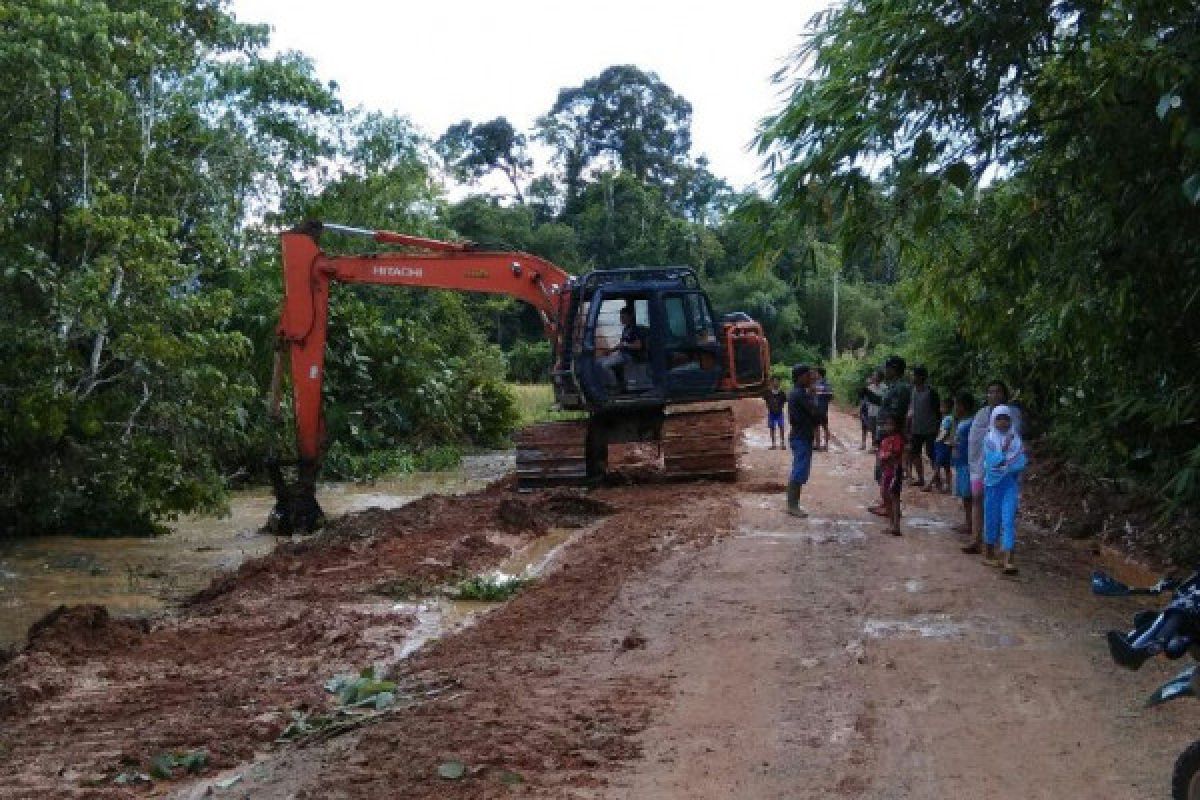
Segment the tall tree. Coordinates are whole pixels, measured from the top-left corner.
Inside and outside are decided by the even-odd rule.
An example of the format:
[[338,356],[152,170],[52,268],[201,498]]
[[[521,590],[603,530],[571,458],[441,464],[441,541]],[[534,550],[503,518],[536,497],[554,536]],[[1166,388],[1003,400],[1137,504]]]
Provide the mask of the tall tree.
[[640,181],[664,185],[672,179],[691,150],[691,104],[675,92],[655,74],[630,65],[617,65],[606,69],[580,86],[561,90],[553,107],[538,123],[540,137],[555,148],[565,171],[569,203],[578,197],[582,173],[597,158],[608,156]]
[[518,203],[525,203],[522,183],[528,179],[533,163],[528,151],[526,137],[515,130],[505,117],[500,117],[486,122],[474,124],[467,120],[451,125],[434,146],[458,179],[475,182],[492,171],[499,170],[509,180]]

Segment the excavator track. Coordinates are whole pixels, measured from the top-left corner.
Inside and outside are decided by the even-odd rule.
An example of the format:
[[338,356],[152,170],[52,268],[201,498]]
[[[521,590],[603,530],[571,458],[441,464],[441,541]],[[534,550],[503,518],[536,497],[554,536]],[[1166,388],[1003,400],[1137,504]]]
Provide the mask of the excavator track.
[[597,423],[586,420],[545,423],[524,428],[516,434],[516,464],[519,489],[594,483],[603,477],[626,482],[714,479],[735,480],[737,472],[737,432],[732,408],[707,406],[699,409],[687,407],[667,410],[651,438],[599,444],[605,439],[602,432],[597,434],[597,444],[605,452],[593,454],[594,468],[589,472],[589,426]]
[[689,480],[704,479],[735,480],[737,475],[737,431],[732,407],[691,410],[668,410],[663,426],[662,447],[664,466],[664,478],[668,480]]
[[519,489],[585,484],[589,482],[587,462],[587,446],[589,421],[585,419],[537,424],[523,428],[515,435],[517,477]]

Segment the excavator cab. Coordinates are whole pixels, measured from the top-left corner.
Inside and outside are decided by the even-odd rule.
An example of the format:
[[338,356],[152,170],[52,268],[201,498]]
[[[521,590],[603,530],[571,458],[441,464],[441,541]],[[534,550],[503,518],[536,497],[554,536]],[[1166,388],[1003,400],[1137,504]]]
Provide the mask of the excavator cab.
[[[573,321],[569,372],[584,404],[593,409],[646,406],[659,407],[672,402],[714,395],[727,371],[722,366],[721,334],[708,300],[690,268],[598,271],[587,275],[575,289],[576,308]],[[622,353],[620,346],[624,327],[620,314],[627,309],[643,346],[638,351]]]
[[[590,411],[589,420],[556,422],[524,429],[516,436],[518,484],[520,488],[592,482],[607,477],[633,479],[732,479],[736,474],[736,428],[730,407],[719,402],[759,394],[766,384],[770,353],[761,326],[742,313],[716,318],[692,268],[670,267],[597,271],[571,280],[564,295],[563,326],[552,377],[559,407]],[[622,311],[645,346],[635,353],[619,351],[623,330]]]

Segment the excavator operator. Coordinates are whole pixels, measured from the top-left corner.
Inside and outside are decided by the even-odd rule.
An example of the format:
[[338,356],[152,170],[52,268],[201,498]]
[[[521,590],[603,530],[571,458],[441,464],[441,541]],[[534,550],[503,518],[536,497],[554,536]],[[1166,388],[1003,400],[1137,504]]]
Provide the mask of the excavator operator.
[[[647,331],[635,324],[635,313],[633,306],[627,305],[618,312],[622,328],[622,332],[617,348],[597,361],[605,370],[607,383],[611,387],[620,386],[623,379],[624,367],[632,362],[645,360],[647,349]],[[623,371],[619,380],[617,373],[618,367]]]

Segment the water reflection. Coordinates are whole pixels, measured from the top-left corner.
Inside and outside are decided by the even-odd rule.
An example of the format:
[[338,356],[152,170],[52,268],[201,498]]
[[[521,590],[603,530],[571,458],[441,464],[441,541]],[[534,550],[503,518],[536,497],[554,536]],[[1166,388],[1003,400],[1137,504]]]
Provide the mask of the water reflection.
[[[124,537],[96,538],[57,536],[0,543],[0,646],[19,644],[33,621],[60,604],[94,603],[107,606],[114,614],[150,614],[162,611],[171,603],[207,585],[215,573],[236,567],[245,560],[269,552],[279,539],[258,533],[273,503],[268,489],[237,492],[232,499],[230,517],[186,517],[171,526],[172,534],[155,538]],[[506,453],[467,457],[460,469],[452,472],[420,473],[367,485],[327,484],[319,487],[318,498],[329,517],[376,507],[396,508],[430,493],[460,493],[479,489],[511,469],[511,457]]]

